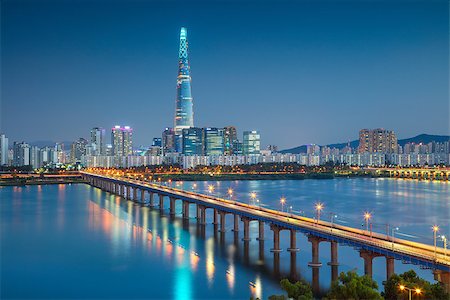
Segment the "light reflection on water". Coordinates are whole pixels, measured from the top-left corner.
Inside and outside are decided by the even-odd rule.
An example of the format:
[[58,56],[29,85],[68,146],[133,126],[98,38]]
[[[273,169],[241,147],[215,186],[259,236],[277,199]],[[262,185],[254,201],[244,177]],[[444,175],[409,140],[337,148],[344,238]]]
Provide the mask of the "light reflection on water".
[[[63,267],[68,276],[76,276],[79,288],[72,294],[78,298],[118,298],[168,298],[172,299],[223,298],[245,299],[251,296],[265,298],[272,294],[282,294],[273,275],[274,264],[279,264],[281,276],[287,276],[291,270],[289,252],[281,252],[280,260],[276,262],[268,249],[272,247],[270,230],[265,230],[266,239],[265,246],[255,240],[258,230],[257,222],[250,223],[252,241],[245,247],[242,240],[242,230],[237,237],[231,231],[233,225],[231,217],[227,219],[227,232],[224,239],[212,229],[212,213],[208,213],[206,229],[202,232],[197,226],[194,217],[187,224],[180,219],[160,215],[159,211],[149,209],[85,185],[69,185],[63,188],[56,186],[0,189],[0,197],[11,201],[1,201],[1,240],[4,263],[3,268],[2,295],[16,296],[23,298],[39,296],[43,298],[59,297],[65,292],[72,290],[70,282],[57,275],[59,268]],[[420,185],[405,181],[399,186],[387,179],[374,184],[370,181],[306,181],[252,182],[214,182],[217,192],[225,195],[228,188],[232,186],[238,199],[248,201],[250,191],[255,191],[260,199],[269,205],[276,205],[281,191],[293,205],[310,213],[306,207],[318,199],[323,199],[327,209],[334,210],[345,207],[345,212],[339,215],[343,221],[355,222],[351,214],[369,203],[374,205],[376,216],[380,218],[390,216],[379,212],[380,207],[388,207],[385,202],[373,204],[371,194],[378,189],[385,189],[383,193],[393,195],[393,202],[418,203],[420,198],[413,195],[425,193]],[[325,291],[330,284],[331,268],[325,263],[329,261],[329,243],[320,243],[320,256],[323,266],[314,273],[307,265],[311,258],[311,246],[303,235],[297,234],[298,247],[302,250],[297,255],[294,269],[300,278],[304,278]],[[435,211],[435,215],[418,218],[423,222],[435,218],[445,218],[448,202],[438,199],[448,192],[448,185],[437,185],[424,205],[430,205],[438,210],[423,207],[423,211]],[[355,249],[339,245],[339,272],[356,268],[360,274],[363,269],[362,261]],[[376,258],[374,262],[374,277],[380,284],[385,275],[384,258]],[[432,280],[431,272],[396,261],[396,271],[401,272],[413,268],[423,277]],[[406,215],[396,216],[397,221],[405,226],[411,226],[411,222]],[[285,250],[289,245],[288,233],[283,231],[281,246]],[[32,266],[32,272],[21,273],[22,265]],[[408,193],[412,199],[399,196],[398,192]],[[209,183],[199,183],[198,189],[207,188]],[[36,251],[29,252],[28,243],[32,244]],[[190,188],[192,183],[183,182],[183,186]],[[352,193],[352,187],[357,187],[358,193]],[[39,261],[34,257],[33,253],[39,253]],[[263,245],[263,252],[259,252],[258,245]],[[355,209],[355,196],[359,203]],[[191,216],[195,215],[192,206]],[[98,284],[92,285],[93,279]],[[401,209],[408,211],[411,207]]]

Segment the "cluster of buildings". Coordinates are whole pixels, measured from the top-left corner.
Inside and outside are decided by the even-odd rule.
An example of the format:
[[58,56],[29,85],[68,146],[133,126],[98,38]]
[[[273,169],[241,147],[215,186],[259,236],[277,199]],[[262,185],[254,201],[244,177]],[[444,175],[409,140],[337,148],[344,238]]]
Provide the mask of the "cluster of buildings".
[[[235,126],[227,126],[222,128],[212,127],[201,128],[194,125],[194,116],[188,48],[187,32],[186,28],[181,28],[178,62],[177,90],[174,126],[164,130],[161,137],[154,138],[151,147],[140,149],[133,149],[133,129],[128,126],[114,126],[108,134],[104,128],[96,127],[91,130],[89,139],[81,138],[72,143],[68,151],[64,151],[64,145],[58,143],[53,147],[35,147],[23,142],[14,142],[11,148],[5,135],[0,135],[0,166],[31,166],[35,169],[42,167],[57,167],[62,164],[90,167],[126,167],[168,164],[178,164],[186,168],[192,168],[201,165],[237,165],[263,163],[297,163],[302,165],[313,166],[329,163],[363,166],[374,166],[397,165],[403,166],[449,164],[449,142],[421,144],[410,143],[403,146],[399,145],[394,131],[382,129],[362,129],[359,133],[359,147],[352,148],[349,143],[345,147],[337,148],[315,145],[307,145],[305,153],[279,153],[276,146],[271,145],[265,150],[261,150],[261,137],[259,131],[244,131],[240,140]],[[110,133],[110,140],[105,139]]]
[[62,165],[66,163],[66,154],[63,144],[57,143],[53,146],[40,147],[31,145],[25,142],[14,142],[10,147],[8,138],[4,134],[0,134],[0,166],[7,166],[18,167],[29,166],[34,169],[48,166],[55,167]]

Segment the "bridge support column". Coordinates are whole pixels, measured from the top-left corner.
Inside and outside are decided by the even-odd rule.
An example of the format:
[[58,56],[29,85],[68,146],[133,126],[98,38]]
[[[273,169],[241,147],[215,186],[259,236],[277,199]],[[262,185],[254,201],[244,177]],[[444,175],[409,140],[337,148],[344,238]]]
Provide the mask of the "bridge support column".
[[132,187],[128,186],[126,188],[127,192],[126,190],[126,198],[129,200],[131,200],[131,188]]
[[197,222],[200,222],[201,215],[201,211],[200,206],[199,204],[196,204],[196,216]]
[[321,267],[323,265],[322,264],[319,260],[319,244],[321,241],[325,241],[322,238],[311,235],[309,235],[308,240],[312,245],[312,262],[310,262],[309,261],[308,266],[315,268]]
[[258,221],[259,231],[259,235],[257,239],[257,240],[262,241],[264,241],[264,222],[260,220]]
[[182,204],[183,210],[182,208],[183,214],[183,218],[185,219],[189,219],[189,204],[191,204],[187,201],[183,201]]
[[243,241],[250,241],[249,232],[249,227],[250,219],[246,217],[241,217],[242,223],[243,221],[244,232],[244,236]]
[[337,241],[331,241],[331,261],[327,264],[331,266],[331,275],[332,281],[336,281],[338,278],[338,264],[339,266],[338,259],[338,245]]
[[287,251],[292,252],[298,252],[300,249],[296,247],[296,231],[292,229],[290,229],[290,248],[287,249]]
[[226,232],[225,228],[226,224],[226,212],[222,211],[219,212],[220,218],[220,232],[224,233]]
[[146,200],[145,202],[145,190],[143,189],[141,189],[141,203],[144,204],[145,204]]
[[175,215],[175,202],[176,198],[172,197],[170,197],[170,215]]
[[390,257],[386,256],[386,272],[387,280],[395,274],[394,268],[394,264],[395,260],[393,257]]
[[239,216],[236,214],[234,214],[234,226],[233,230],[236,234],[239,230]]
[[150,207],[154,207],[154,194],[153,192],[149,192],[149,205]]
[[133,189],[133,201],[135,201],[136,203],[137,199],[137,188],[135,187],[131,188]]
[[382,255],[366,250],[360,250],[360,257],[363,258],[364,262],[364,271],[365,275],[367,275],[371,278],[372,278],[373,272],[373,258],[374,258]]
[[443,287],[446,292],[446,293],[450,293],[450,272],[448,271],[435,270],[433,273],[434,275],[434,279],[442,284]]
[[216,225],[218,224],[218,213],[217,209],[214,208],[213,211],[213,224]]
[[160,210],[163,210],[164,208],[164,196],[162,194],[158,194],[159,198],[159,206]]
[[282,229],[282,228],[276,225],[271,224],[270,228],[273,232],[273,244],[274,244],[272,249],[269,250],[272,252],[273,252],[277,253],[283,251],[280,249],[279,236],[280,232]]
[[202,225],[206,225],[206,207],[204,206],[200,206],[200,224]]

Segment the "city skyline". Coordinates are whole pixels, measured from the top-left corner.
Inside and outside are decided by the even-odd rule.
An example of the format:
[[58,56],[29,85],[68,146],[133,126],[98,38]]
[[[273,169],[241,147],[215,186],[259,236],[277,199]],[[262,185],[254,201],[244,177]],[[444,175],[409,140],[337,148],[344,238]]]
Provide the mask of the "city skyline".
[[[259,130],[263,136],[263,145],[276,144],[281,149],[312,143],[324,145],[338,141],[353,140],[360,128],[392,128],[400,139],[422,133],[448,134],[448,83],[444,80],[448,75],[446,12],[440,8],[446,2],[414,3],[395,2],[389,5],[378,2],[339,7],[335,4],[323,2],[321,11],[316,4],[306,2],[288,3],[276,11],[287,13],[284,22],[263,21],[272,12],[273,4],[265,3],[255,12],[253,2],[245,2],[242,13],[236,13],[236,25],[225,26],[220,18],[203,17],[202,21],[212,21],[208,27],[195,20],[201,12],[215,12],[222,9],[225,15],[233,13],[231,7],[219,2],[214,5],[192,2],[185,13],[162,20],[176,3],[136,3],[127,7],[130,11],[123,28],[109,27],[118,15],[123,2],[119,1],[105,11],[105,16],[97,23],[89,13],[84,14],[86,25],[75,23],[69,12],[73,8],[70,3],[43,2],[36,11],[33,4],[4,3],[2,13],[9,16],[2,19],[2,87],[1,130],[13,141],[33,141],[47,139],[57,141],[75,140],[86,135],[87,130],[97,126],[108,128],[115,124],[128,124],[135,129],[135,145],[149,145],[154,137],[159,137],[163,129],[172,125],[175,93],[173,81],[176,76],[174,59],[177,54],[177,41],[174,37],[182,26],[187,26],[193,46],[190,55],[195,65],[193,88],[196,100],[196,122],[198,127],[213,127],[236,126],[240,133],[245,130]],[[423,115],[423,106],[428,106],[434,117],[427,122],[411,122]],[[304,16],[309,11],[331,19],[323,24]],[[94,11],[104,8],[99,2],[88,2],[80,6]],[[361,30],[349,31],[354,20],[360,21]],[[24,17],[29,18],[30,27],[21,26],[20,21]],[[303,18],[288,12],[289,8],[298,10]],[[149,20],[155,13],[152,9],[159,9],[162,15]],[[26,121],[18,125],[15,118],[21,115]],[[61,31],[55,31],[52,22],[61,24]],[[333,28],[328,25],[337,20],[342,21]],[[115,36],[104,39],[96,39],[106,34]],[[48,113],[53,118],[41,118]],[[383,12],[384,22],[379,19]]]

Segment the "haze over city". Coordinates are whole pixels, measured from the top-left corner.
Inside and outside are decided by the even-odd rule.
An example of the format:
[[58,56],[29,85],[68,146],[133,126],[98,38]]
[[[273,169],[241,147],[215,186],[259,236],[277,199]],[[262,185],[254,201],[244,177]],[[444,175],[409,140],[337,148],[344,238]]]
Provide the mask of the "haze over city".
[[[448,71],[448,10],[446,1],[328,1],[317,3],[310,1],[287,1],[282,3],[247,1],[236,3],[193,1],[189,2],[117,1],[106,4],[102,1],[3,1],[2,6],[1,31],[2,87],[1,92],[0,131],[7,132],[11,140],[41,140],[68,141],[87,136],[90,128],[97,126],[109,128],[117,124],[133,126],[135,145],[149,145],[153,137],[159,137],[164,127],[173,126],[179,27],[186,26],[189,30],[190,59],[195,120],[198,127],[235,125],[239,131],[258,129],[261,133],[263,145],[276,144],[282,149],[308,143],[326,144],[357,139],[359,129],[383,127],[394,130],[400,139],[422,133],[449,134]],[[423,121],[424,115],[433,116]]]

